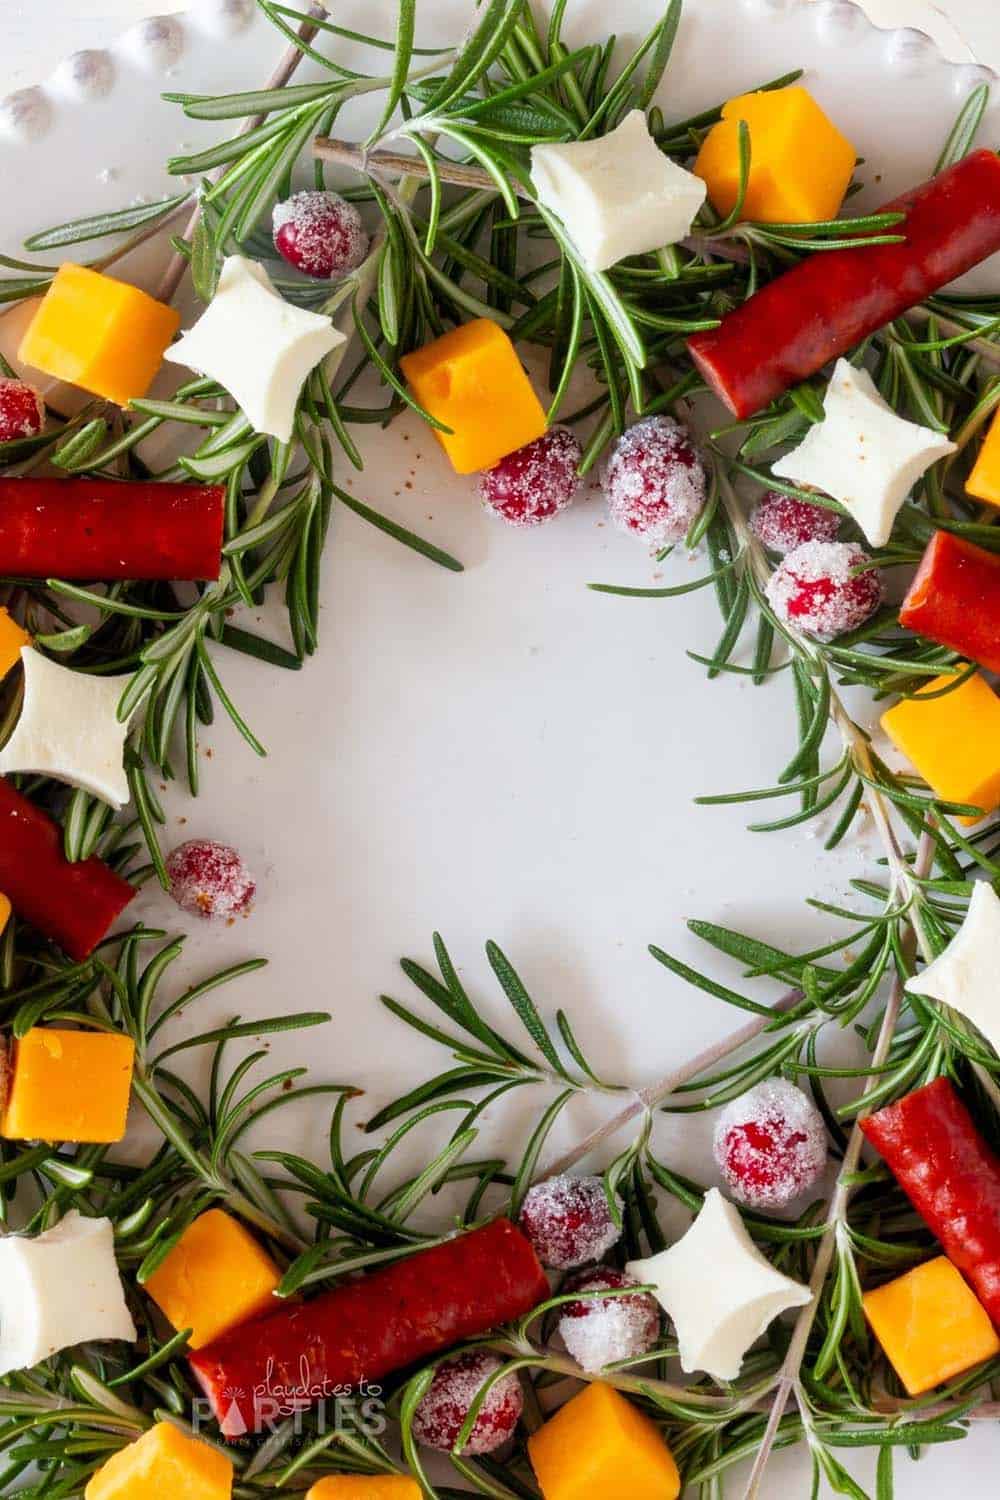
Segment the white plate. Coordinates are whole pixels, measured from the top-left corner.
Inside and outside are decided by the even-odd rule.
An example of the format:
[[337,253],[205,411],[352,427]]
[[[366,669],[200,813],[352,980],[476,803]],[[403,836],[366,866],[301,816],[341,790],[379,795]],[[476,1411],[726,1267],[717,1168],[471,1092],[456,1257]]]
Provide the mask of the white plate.
[[[455,479],[427,431],[405,418],[385,434],[361,430],[369,467],[353,489],[463,558],[467,572],[453,577],[414,557],[346,512],[336,515],[325,573],[322,653],[301,675],[269,670],[225,654],[226,683],[271,750],[263,763],[224,727],[205,739],[204,795],[195,805],[171,793],[169,844],[198,833],[238,844],[260,875],[260,899],[251,919],[220,931],[183,918],[160,893],[143,895],[134,914],[192,933],[184,967],[192,975],[258,952],[273,966],[208,1004],[217,1016],[321,1006],[335,1013],[329,1030],[274,1040],[275,1060],[309,1060],[318,1074],[360,1084],[379,1102],[445,1064],[441,1054],[379,1011],[379,991],[413,999],[394,962],[403,953],[427,960],[431,930],[441,928],[468,983],[505,1019],[481,951],[488,936],[506,948],[546,1016],[564,1006],[603,1074],[639,1085],[733,1028],[740,1018],[664,973],[644,952],[655,941],[696,964],[719,969],[683,926],[695,914],[793,946],[828,939],[832,924],[803,906],[805,895],[839,898],[872,856],[862,840],[824,856],[812,836],[748,834],[741,811],[693,807],[695,794],[771,784],[795,738],[791,705],[783,681],[758,691],[733,678],[710,684],[684,651],[711,646],[720,626],[708,592],[671,602],[624,601],[588,593],[587,580],[649,583],[656,572],[639,547],[609,529],[595,495],[539,533],[513,533],[482,515],[468,482]],[[214,0],[192,17],[141,26],[107,54],[65,64],[55,80],[0,107],[0,170],[7,193],[0,248],[15,252],[25,233],[53,222],[169,189],[162,159],[204,135],[156,96],[163,87],[204,92],[260,86],[282,46],[245,0]],[[946,64],[917,32],[877,32],[854,4],[688,0],[677,52],[660,100],[672,119],[796,67],[867,157],[865,203],[876,202],[928,174],[959,105],[986,70]],[[961,1469],[967,1494],[987,1493],[986,1433],[956,1453],[933,1449],[919,1469],[900,1464],[899,1494],[918,1500]],[[661,1126],[661,1145],[678,1167],[711,1177],[706,1124]],[[570,0],[570,35],[582,39],[606,33],[606,0]],[[453,39],[469,14],[460,0],[437,0],[421,40]],[[324,1148],[320,1114],[284,1120],[282,1142],[318,1155]],[[343,25],[391,25],[391,1],[347,0],[336,11]],[[805,1494],[803,1455],[779,1455],[766,1494]],[[602,1113],[598,1104],[567,1115],[562,1139],[573,1137]],[[655,0],[632,0],[630,37],[653,20]],[[704,571],[705,558],[670,563],[670,582]],[[342,134],[364,130],[362,109],[341,119]],[[997,144],[1000,114],[995,104],[983,140]],[[517,1138],[510,1114],[501,1134]]]

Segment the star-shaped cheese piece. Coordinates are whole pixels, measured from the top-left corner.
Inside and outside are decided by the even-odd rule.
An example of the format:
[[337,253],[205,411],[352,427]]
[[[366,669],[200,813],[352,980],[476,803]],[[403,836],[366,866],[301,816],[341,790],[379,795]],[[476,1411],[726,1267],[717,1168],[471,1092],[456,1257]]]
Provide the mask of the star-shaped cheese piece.
[[296,307],[280,296],[263,267],[239,255],[226,258],[215,295],[199,321],[166,352],[165,358],[216,380],[231,394],[256,432],[288,442],[292,439],[296,405],[306,377],[325,355],[347,340],[328,317]]
[[737,1209],[715,1188],[707,1192],[701,1211],[685,1235],[670,1248],[648,1259],[630,1262],[626,1269],[639,1283],[648,1284],[672,1320],[678,1336],[681,1363],[685,1373],[700,1370],[723,1382],[735,1379],[751,1346],[778,1315],[790,1308],[803,1306],[811,1301],[810,1289],[778,1272],[755,1246]]
[[687,235],[706,198],[707,184],[669,159],[656,145],[642,110],[632,110],[615,130],[602,137],[560,145],[540,145],[531,149],[531,173],[539,203],[559,217],[588,269],[603,271],[628,256],[651,252],[676,243]]
[[813,425],[800,445],[773,466],[773,473],[798,485],[810,486],[836,498],[851,514],[872,546],[881,547],[889,541],[896,516],[918,480],[936,461],[956,451],[956,446],[940,433],[900,418],[882,398],[868,372],[840,359],[837,364],[824,399],[825,421]]
[[905,990],[944,1003],[973,1023],[996,1051],[1000,1052],[1000,898],[988,882],[982,881],[975,884],[965,919],[946,950],[921,972],[906,982]]
[[124,767],[124,746],[129,724],[118,721],[117,707],[131,676],[102,677],[72,670],[51,660],[29,646],[20,651],[24,670],[24,702],[15,730],[0,754],[0,773],[30,773],[54,777],[106,801],[117,809],[128,803],[130,793]]

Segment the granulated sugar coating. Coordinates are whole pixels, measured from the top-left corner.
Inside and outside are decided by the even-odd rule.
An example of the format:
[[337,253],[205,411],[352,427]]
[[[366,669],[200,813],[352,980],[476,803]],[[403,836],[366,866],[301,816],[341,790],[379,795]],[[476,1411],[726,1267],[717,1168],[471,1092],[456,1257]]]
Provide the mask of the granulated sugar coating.
[[[429,1388],[416,1408],[413,1419],[413,1436],[422,1445],[444,1452],[452,1450],[468,1414],[484,1383],[502,1367],[504,1361],[488,1352],[470,1351],[445,1362],[438,1367]],[[503,1377],[490,1389],[461,1451],[465,1456],[492,1452],[513,1436],[523,1411],[523,1394],[517,1374],[513,1372]]]
[[290,264],[309,276],[326,279],[354,269],[365,259],[370,242],[357,209],[337,194],[329,191],[307,189],[278,204],[273,209],[273,237],[276,251]]
[[191,840],[174,849],[165,863],[172,897],[182,909],[204,918],[229,918],[246,913],[256,895],[256,883],[240,854],[233,848],[210,840]]
[[855,570],[869,562],[868,553],[853,543],[808,542],[789,553],[772,576],[767,587],[767,599],[780,620],[823,641],[830,641],[863,625],[879,607],[884,597],[884,587],[880,571],[873,569],[855,574]]
[[714,1139],[714,1156],[734,1198],[745,1206],[765,1210],[781,1208],[799,1198],[818,1180],[826,1165],[828,1145],[824,1122],[812,1099],[789,1081],[778,1078],[762,1082],[726,1106],[717,1122]]
[[[581,1367],[589,1373],[596,1373],[613,1362],[639,1356],[654,1347],[659,1336],[660,1322],[659,1305],[649,1293],[635,1295],[587,1299],[565,1304],[561,1309],[558,1330],[568,1351]],[[575,1291],[592,1292],[639,1286],[632,1276],[614,1267],[603,1266],[580,1272],[567,1279],[559,1291],[564,1294]]]
[[603,487],[612,520],[619,529],[644,538],[654,551],[683,539],[704,507],[706,498],[706,473],[686,428],[671,417],[661,415],[644,418],[627,430],[615,444],[603,475]]
[[[612,1217],[601,1177],[564,1175],[551,1178],[531,1188],[524,1199],[520,1217],[520,1226],[531,1242],[540,1260],[548,1267],[562,1270],[571,1269],[602,1258],[618,1241],[622,1233]],[[620,1210],[622,1201],[616,1198]]]
[[45,421],[45,409],[40,393],[28,383],[12,378],[0,377],[0,442],[8,442],[32,437],[41,432]]
[[842,516],[832,510],[775,491],[766,493],[750,514],[750,526],[764,546],[776,553],[785,554],[810,541],[835,541],[839,533]]
[[518,527],[536,526],[549,520],[572,503],[581,483],[577,470],[582,458],[582,449],[575,435],[567,427],[552,427],[541,437],[506,457],[480,477],[479,493],[485,508],[511,525]]

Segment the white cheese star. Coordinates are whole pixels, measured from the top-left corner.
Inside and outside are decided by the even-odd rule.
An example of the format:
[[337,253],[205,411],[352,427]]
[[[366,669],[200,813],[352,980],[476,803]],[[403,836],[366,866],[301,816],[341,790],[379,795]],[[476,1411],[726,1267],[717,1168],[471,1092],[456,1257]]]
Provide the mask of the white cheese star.
[[54,777],[104,800],[119,809],[129,801],[130,794],[124,767],[124,746],[129,724],[117,720],[118,703],[131,676],[102,677],[72,670],[49,659],[30,646],[20,651],[24,670],[24,702],[16,727],[0,754],[0,773],[31,773]]
[[946,950],[921,972],[906,982],[905,990],[944,1003],[972,1022],[996,1051],[1000,1052],[1000,905],[1000,899],[989,882],[980,881],[975,884],[965,919]]
[[328,317],[293,306],[278,294],[264,268],[240,255],[226,258],[215,295],[199,321],[166,352],[165,358],[216,380],[231,394],[256,432],[288,442],[292,439],[295,409],[305,378],[329,352],[347,340]]
[[588,269],[602,271],[628,256],[650,252],[676,243],[687,235],[708,194],[705,182],[673,162],[661,151],[650,134],[644,113],[633,109],[615,130],[602,137],[560,145],[541,145],[531,148],[531,174],[539,202],[559,217]]
[[782,1311],[810,1303],[810,1289],[778,1272],[756,1248],[738,1211],[714,1188],[707,1193],[701,1211],[685,1235],[670,1248],[650,1258],[629,1263],[626,1269],[638,1282],[654,1286],[656,1296],[674,1323],[678,1338],[683,1371],[702,1370],[721,1382],[736,1379],[748,1349]]
[[824,399],[825,421],[813,425],[801,444],[772,467],[773,474],[799,485],[811,486],[837,499],[851,514],[872,546],[881,547],[889,541],[896,516],[918,480],[937,460],[956,451],[956,446],[940,433],[899,417],[881,396],[868,372],[840,359],[837,364]]
[[74,1210],[67,1213],[56,1226],[35,1237],[13,1234],[0,1239],[0,1375],[32,1367],[63,1349],[91,1340],[137,1341],[137,1332],[125,1301],[114,1251],[113,1227],[109,1219],[84,1217]]

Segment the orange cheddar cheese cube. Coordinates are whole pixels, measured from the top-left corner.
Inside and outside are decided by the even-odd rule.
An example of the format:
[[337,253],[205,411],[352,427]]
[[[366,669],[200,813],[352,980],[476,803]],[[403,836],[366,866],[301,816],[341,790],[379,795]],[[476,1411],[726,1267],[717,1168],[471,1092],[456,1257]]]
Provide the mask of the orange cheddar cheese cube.
[[1000,410],[992,422],[966,486],[967,491],[971,496],[1000,507]]
[[328,1477],[317,1482],[307,1493],[305,1500],[422,1500],[423,1491],[414,1479],[401,1475],[376,1475],[368,1476],[343,1475]]
[[0,607],[0,679],[6,676],[19,661],[22,648],[31,644],[31,637],[11,616],[5,608]]
[[457,473],[466,474],[491,468],[506,456],[542,436],[547,428],[546,416],[506,332],[489,319],[479,319],[459,327],[421,349],[402,357],[400,365],[417,403],[451,431],[434,430]]
[[920,1396],[1000,1352],[1000,1341],[987,1313],[954,1265],[943,1255],[864,1295],[864,1311],[882,1348],[910,1396]]
[[857,152],[804,87],[796,85],[782,89],[752,93],[729,100],[722,109],[722,119],[705,137],[693,171],[706,182],[711,202],[719,214],[726,217],[737,204],[740,181],[739,122],[745,121],[750,130],[751,164],[742,218],[762,222],[808,223],[837,217],[855,168]]
[[55,276],[21,342],[17,356],[23,363],[123,406],[147,392],[161,364],[166,349],[180,325],[180,313],[132,285],[78,265],[64,264]]
[[196,1350],[221,1334],[273,1306],[273,1294],[283,1274],[271,1257],[242,1224],[221,1210],[213,1208],[192,1221],[175,1246],[145,1282],[145,1289],[177,1330],[191,1328],[189,1346]]
[[529,1456],[544,1500],[644,1500],[676,1500],[681,1488],[676,1462],[654,1423],[614,1388],[596,1381],[573,1398],[528,1439]]
[[[1000,807],[1000,699],[979,672],[955,689],[941,697],[920,696],[901,701],[881,717],[881,725],[892,742],[907,758],[940,799],[982,808],[984,816]],[[931,682],[925,691],[929,694],[945,687],[955,679],[945,675]],[[975,816],[965,816],[959,820],[969,826],[981,820]]]
[[7,924],[11,917],[12,909],[9,898],[0,891],[0,936],[6,931]]
[[188,1435],[168,1421],[162,1421],[143,1434],[138,1440],[119,1450],[91,1478],[84,1492],[85,1500],[231,1500],[234,1471],[233,1462],[224,1454],[206,1442]]
[[13,1044],[12,1079],[0,1126],[0,1135],[9,1139],[34,1139],[57,1142],[110,1143],[121,1140],[126,1130],[135,1048],[130,1037],[97,1031],[34,1027]]

